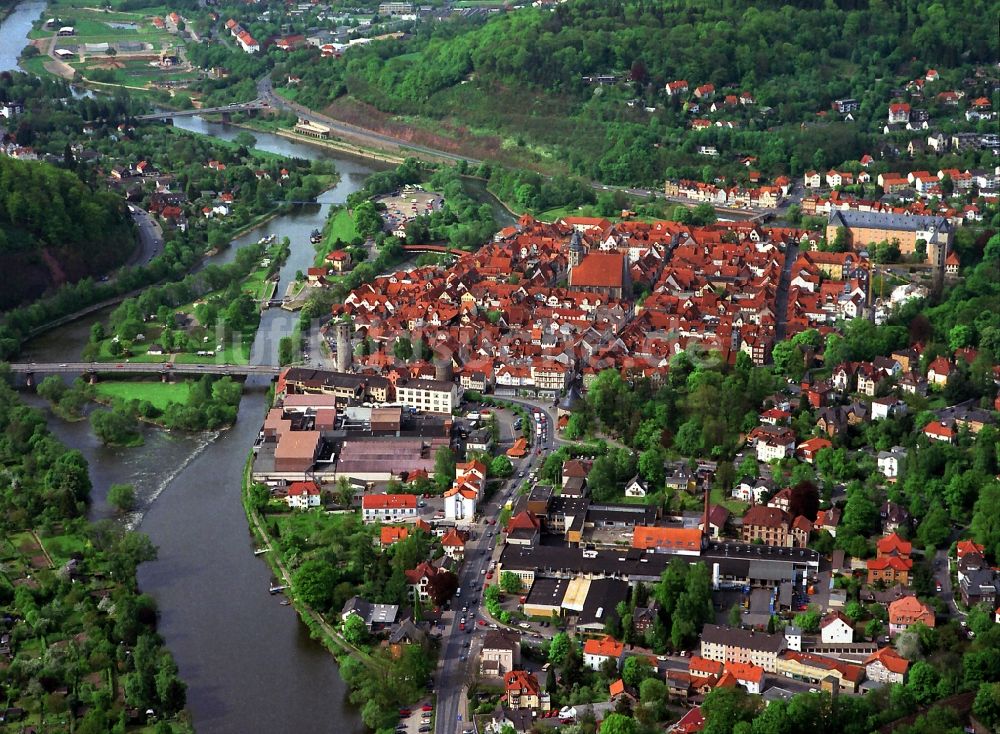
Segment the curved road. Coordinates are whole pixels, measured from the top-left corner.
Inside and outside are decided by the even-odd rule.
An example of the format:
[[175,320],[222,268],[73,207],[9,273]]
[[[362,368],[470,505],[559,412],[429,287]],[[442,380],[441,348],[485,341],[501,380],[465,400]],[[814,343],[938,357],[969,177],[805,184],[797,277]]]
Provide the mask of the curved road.
[[162,230],[155,218],[146,211],[134,205],[129,205],[130,214],[137,227],[138,239],[138,246],[125,265],[130,266],[142,265],[147,263],[162,252],[164,243]]

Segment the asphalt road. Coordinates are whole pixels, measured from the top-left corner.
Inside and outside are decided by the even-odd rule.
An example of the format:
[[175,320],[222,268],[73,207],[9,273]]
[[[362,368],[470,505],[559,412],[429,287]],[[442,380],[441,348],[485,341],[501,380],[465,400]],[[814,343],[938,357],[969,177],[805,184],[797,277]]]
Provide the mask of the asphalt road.
[[134,266],[147,264],[156,256],[162,253],[164,244],[161,227],[147,211],[133,205],[129,206],[131,216],[137,227],[139,244],[125,265]]
[[[488,503],[482,507],[481,521],[470,527],[474,535],[466,546],[465,561],[459,573],[459,584],[462,595],[452,600],[452,611],[446,613],[438,668],[435,678],[435,686],[437,693],[437,716],[435,722],[435,734],[456,734],[472,728],[465,710],[464,703],[468,681],[475,677],[479,651],[490,623],[482,607],[482,594],[489,564],[494,554],[498,537],[498,526],[489,524],[489,520],[495,522],[505,504],[514,497],[524,475],[540,464],[553,447],[553,425],[551,415],[547,420],[546,440],[535,445],[541,452],[533,452],[516,464],[514,473]],[[462,616],[466,618],[466,632],[460,629]],[[462,607],[467,607],[467,611],[463,616]],[[478,623],[482,618],[484,625]]]

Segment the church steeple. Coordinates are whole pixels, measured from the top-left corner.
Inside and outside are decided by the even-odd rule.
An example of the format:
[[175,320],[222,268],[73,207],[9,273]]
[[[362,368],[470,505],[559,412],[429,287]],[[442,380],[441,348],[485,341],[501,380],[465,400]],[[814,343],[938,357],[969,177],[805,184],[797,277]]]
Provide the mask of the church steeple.
[[569,243],[568,254],[568,263],[570,268],[574,268],[580,265],[583,255],[583,248],[579,231],[574,230]]

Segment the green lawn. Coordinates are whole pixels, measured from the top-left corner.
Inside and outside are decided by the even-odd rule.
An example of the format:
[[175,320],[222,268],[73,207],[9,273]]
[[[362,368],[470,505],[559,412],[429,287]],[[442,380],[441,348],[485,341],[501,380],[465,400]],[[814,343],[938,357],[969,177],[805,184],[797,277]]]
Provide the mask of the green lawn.
[[538,220],[546,222],[553,222],[561,218],[569,216],[594,216],[589,207],[584,207],[580,208],[563,206],[565,207],[558,207],[540,212],[535,215]]
[[341,208],[334,216],[328,229],[327,237],[324,244],[329,248],[327,251],[331,249],[334,242],[339,239],[345,242],[349,242],[360,235],[356,227],[353,217],[346,208]]
[[735,516],[742,516],[750,506],[746,503],[735,500],[725,494],[721,488],[717,487],[711,490],[710,501],[714,504],[720,504],[728,509]]
[[264,518],[269,523],[273,521],[278,524],[281,539],[296,536],[304,539],[309,547],[315,546],[324,534],[331,531],[335,533],[346,523],[355,523],[358,516],[354,513],[328,514],[321,511],[313,510],[291,512],[278,515],[268,515]]
[[152,403],[156,408],[163,410],[171,403],[186,403],[190,389],[189,382],[131,381],[122,382],[99,382],[94,386],[99,396],[110,399],[115,398],[121,398],[127,400],[135,399]]
[[48,552],[57,566],[61,565],[70,559],[74,553],[83,553],[87,545],[87,541],[82,535],[58,535],[47,537],[40,537],[45,548]]

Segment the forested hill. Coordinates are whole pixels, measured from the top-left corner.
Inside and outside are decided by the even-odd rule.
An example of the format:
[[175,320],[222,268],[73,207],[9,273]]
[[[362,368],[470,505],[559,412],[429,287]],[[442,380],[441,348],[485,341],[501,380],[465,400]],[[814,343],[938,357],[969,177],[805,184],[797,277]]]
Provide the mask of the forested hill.
[[393,58],[373,70],[366,58],[348,66],[349,74],[361,74],[382,90],[417,104],[474,72],[484,80],[533,85],[549,91],[581,90],[581,75],[627,72],[661,86],[676,79],[688,79],[692,86],[709,82],[721,87],[752,89],[759,102],[773,106],[811,102],[815,110],[831,99],[860,93],[857,83],[891,76],[903,65],[916,71],[996,60],[996,23],[984,22],[997,14],[996,4],[984,0],[963,0],[945,3],[898,1],[796,3],[797,7],[784,3],[731,0],[722,4],[675,0],[573,0],[549,10],[512,12],[471,32],[413,45],[423,48],[422,59]]
[[[995,63],[998,56],[998,5],[990,0],[820,0],[792,3],[752,0],[570,0],[553,8],[528,8],[494,16],[486,22],[457,21],[420,25],[412,38],[349,50],[342,60],[317,60],[300,53],[287,67],[303,78],[296,99],[320,108],[344,93],[391,113],[453,119],[475,129],[528,137],[528,142],[548,146],[580,172],[609,181],[643,178],[648,172],[607,170],[627,155],[629,140],[639,137],[647,158],[660,158],[659,171],[678,162],[663,154],[649,155],[650,147],[675,145],[690,122],[683,109],[698,85],[714,84],[718,93],[752,93],[757,105],[736,112],[743,132],[811,122],[837,98],[854,97],[862,103],[853,132],[870,134],[884,120],[893,89],[936,68],[943,83],[960,88],[964,79],[975,78],[976,66]],[[691,93],[668,100],[664,86],[675,80],[687,80]],[[608,88],[586,83],[583,76],[614,75],[619,83]],[[609,125],[631,126],[654,129],[651,136],[638,129],[610,130]]]
[[0,309],[5,309],[39,296],[50,286],[79,280],[88,276],[102,274],[125,261],[134,247],[133,229],[123,199],[108,192],[94,192],[70,172],[45,163],[24,161],[0,157],[0,272],[8,274],[4,287],[0,292]]

